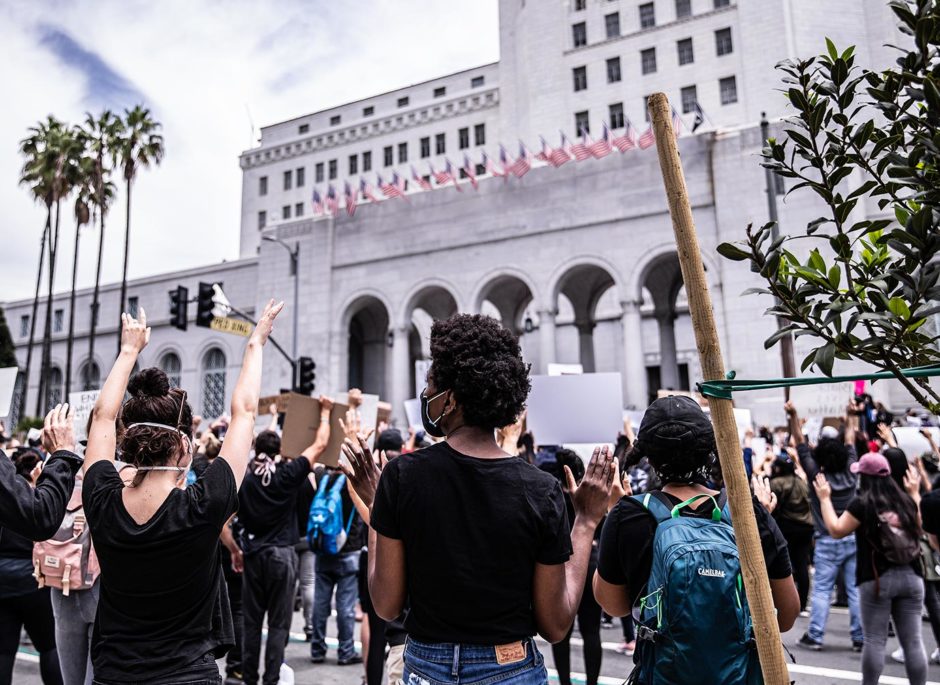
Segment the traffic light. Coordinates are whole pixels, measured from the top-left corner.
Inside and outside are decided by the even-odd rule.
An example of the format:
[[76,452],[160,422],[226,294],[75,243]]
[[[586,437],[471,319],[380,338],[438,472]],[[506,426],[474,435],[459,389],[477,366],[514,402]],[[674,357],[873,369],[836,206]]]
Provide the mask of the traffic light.
[[197,303],[196,326],[209,327],[214,317],[213,309],[215,306],[214,300],[215,294],[215,284],[200,282],[197,299]]
[[316,376],[315,371],[316,365],[314,360],[309,357],[299,357],[297,364],[297,377],[294,389],[295,392],[308,396],[312,394],[315,388],[315,380]]
[[171,325],[183,331],[187,331],[188,307],[188,288],[179,285],[176,289],[169,292],[170,300],[170,317]]

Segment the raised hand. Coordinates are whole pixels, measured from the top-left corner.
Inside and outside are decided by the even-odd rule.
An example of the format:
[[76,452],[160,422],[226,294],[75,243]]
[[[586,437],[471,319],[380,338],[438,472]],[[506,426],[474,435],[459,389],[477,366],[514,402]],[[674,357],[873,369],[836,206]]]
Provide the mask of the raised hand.
[[370,429],[365,433],[362,432],[361,412],[351,406],[346,412],[345,421],[342,417],[338,420],[345,435],[345,437],[355,443],[360,434],[366,441],[374,433],[374,429]]
[[610,496],[607,510],[611,509],[624,497],[633,495],[632,487],[629,476],[626,471],[620,474],[619,463],[619,459],[614,456],[612,467],[614,475],[610,492]]
[[920,493],[920,485],[921,477],[917,468],[911,463],[903,477],[904,489],[910,496],[916,500],[919,499]]
[[820,473],[816,477],[814,483],[815,490],[818,498],[821,500],[829,499],[831,497],[832,489],[824,474]]
[[773,513],[778,503],[777,497],[770,487],[768,477],[754,474],[751,481],[754,494],[768,513]]
[[49,454],[62,450],[74,452],[76,445],[73,422],[74,418],[74,408],[67,404],[58,404],[45,417],[41,440],[43,448]]
[[607,512],[611,493],[612,484],[615,474],[612,461],[612,456],[608,445],[594,449],[592,457],[587,466],[584,477],[578,486],[571,471],[566,465],[564,469],[576,516],[584,518],[596,525]]
[[146,346],[149,342],[151,330],[147,325],[146,313],[143,307],[139,307],[139,320],[127,313],[122,313],[122,323],[121,346],[122,351],[130,352],[134,354],[139,354]]
[[253,331],[249,341],[263,346],[267,341],[273,329],[274,320],[284,307],[284,302],[275,303],[274,299],[270,299],[266,305],[258,322]]
[[387,462],[383,453],[379,453],[380,458],[378,464],[374,459],[371,451],[365,438],[358,434],[355,439],[346,438],[342,446],[342,451],[347,463],[340,461],[340,467],[344,472],[355,491],[367,508],[372,506],[382,470]]

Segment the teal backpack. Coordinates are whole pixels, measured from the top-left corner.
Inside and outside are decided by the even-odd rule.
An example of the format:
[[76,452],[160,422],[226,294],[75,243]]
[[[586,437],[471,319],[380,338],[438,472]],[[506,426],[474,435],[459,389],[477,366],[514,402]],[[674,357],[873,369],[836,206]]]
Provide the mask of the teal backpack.
[[354,507],[345,526],[343,526],[342,491],[346,483],[346,475],[339,475],[331,486],[327,487],[329,476],[323,478],[310,507],[307,528],[307,540],[311,550],[317,554],[332,555],[338,554],[344,546],[356,512]]
[[[636,666],[627,682],[639,685],[759,685],[763,683],[731,520],[723,491],[717,499],[708,495],[699,495],[673,507],[665,503],[653,493],[634,496],[658,522],[653,543],[653,558],[649,580],[638,607]],[[704,498],[712,499],[714,506],[711,518],[680,516],[680,510]]]

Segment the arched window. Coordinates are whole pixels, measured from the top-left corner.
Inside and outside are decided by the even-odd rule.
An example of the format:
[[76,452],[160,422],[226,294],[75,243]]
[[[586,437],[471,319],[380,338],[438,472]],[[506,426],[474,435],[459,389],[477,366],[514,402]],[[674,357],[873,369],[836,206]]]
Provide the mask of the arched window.
[[92,361],[86,361],[82,366],[80,370],[79,376],[82,389],[86,391],[99,389],[101,386],[101,378],[100,369],[96,362]]
[[226,356],[219,348],[210,348],[203,357],[202,386],[202,414],[208,418],[215,418],[221,415],[224,410],[226,387]]
[[170,386],[177,388],[181,386],[181,362],[179,356],[173,352],[167,352],[161,357],[159,366],[166,374],[169,380]]
[[47,411],[54,407],[54,406],[63,402],[63,372],[57,367],[52,367],[48,373],[46,387],[46,403]]

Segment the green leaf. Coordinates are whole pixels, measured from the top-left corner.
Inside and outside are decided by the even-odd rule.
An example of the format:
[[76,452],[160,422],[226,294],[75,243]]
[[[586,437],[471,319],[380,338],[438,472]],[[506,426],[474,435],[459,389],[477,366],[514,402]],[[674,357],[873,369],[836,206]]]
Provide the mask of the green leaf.
[[839,58],[839,54],[833,42],[830,38],[826,37],[825,40],[828,54],[830,58],[833,62]]
[[718,253],[730,260],[735,261],[744,261],[751,258],[751,254],[731,243],[722,243],[717,248]]
[[835,355],[835,346],[832,342],[827,344],[817,349],[814,356],[814,362],[826,376],[832,376],[832,371]]
[[901,207],[897,206],[895,208],[895,215],[898,221],[902,226],[906,226],[906,225],[910,217],[910,213]]
[[821,273],[826,273],[826,265],[824,260],[818,250],[817,248],[811,251],[808,262],[808,265]]
[[903,298],[898,297],[894,297],[889,300],[888,305],[889,311],[897,317],[903,320],[906,320],[910,318],[911,313],[908,305]]
[[828,272],[828,278],[830,286],[836,291],[839,287],[841,279],[841,270],[838,264],[834,264],[830,268]]
[[774,333],[765,340],[764,345],[765,349],[769,349],[781,339],[790,334],[798,327],[798,324],[788,324]]

